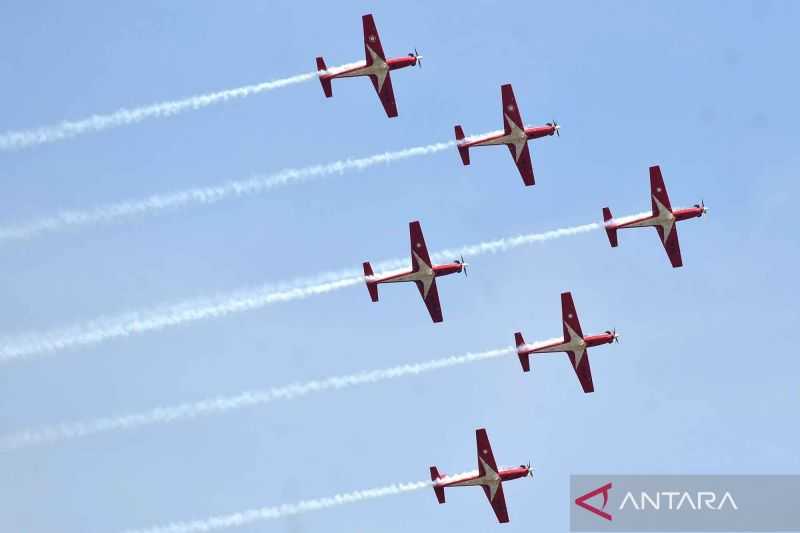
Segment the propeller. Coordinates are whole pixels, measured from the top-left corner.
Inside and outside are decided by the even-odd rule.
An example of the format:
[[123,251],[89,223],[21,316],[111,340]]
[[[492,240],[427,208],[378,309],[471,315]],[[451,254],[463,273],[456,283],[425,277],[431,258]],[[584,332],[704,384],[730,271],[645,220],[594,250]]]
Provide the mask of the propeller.
[[466,278],[467,274],[467,268],[468,264],[464,261],[463,254],[460,259],[461,260],[457,259],[453,262],[462,266],[462,270],[464,273]]
[[619,343],[619,335],[616,334],[616,329],[614,329],[610,331],[607,330],[606,333],[612,336],[613,340],[613,342]]
[[703,214],[707,213],[708,212],[708,208],[705,207],[704,202],[702,199],[701,202],[699,204],[695,204],[694,208],[695,207],[701,209]]
[[417,49],[415,48],[413,53],[409,53],[408,56],[410,57],[414,57],[416,61],[416,63],[421,69],[421,60],[422,56],[418,53]]
[[560,125],[556,122],[555,118],[552,122],[548,122],[547,125],[553,127],[555,132],[557,136],[560,136]]
[[531,466],[531,462],[529,461],[527,465],[528,473],[528,477],[529,475],[532,479],[533,478],[533,474]]

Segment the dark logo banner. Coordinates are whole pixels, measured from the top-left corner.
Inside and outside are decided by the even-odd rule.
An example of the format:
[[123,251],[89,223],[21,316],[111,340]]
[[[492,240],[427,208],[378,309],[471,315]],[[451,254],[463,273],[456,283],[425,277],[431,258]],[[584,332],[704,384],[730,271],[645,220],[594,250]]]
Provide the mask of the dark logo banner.
[[771,532],[800,531],[800,506],[797,502],[800,495],[800,476],[730,475],[713,476],[695,475],[576,475],[571,477],[570,490],[570,529],[575,532],[606,531],[635,532]]

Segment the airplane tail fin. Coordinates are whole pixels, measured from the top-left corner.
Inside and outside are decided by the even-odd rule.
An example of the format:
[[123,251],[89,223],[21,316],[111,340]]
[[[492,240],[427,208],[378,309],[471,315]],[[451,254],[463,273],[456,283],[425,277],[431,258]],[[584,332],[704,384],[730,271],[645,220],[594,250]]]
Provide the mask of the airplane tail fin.
[[[319,79],[326,97],[332,97],[332,90],[331,79],[330,75],[326,74],[320,74]],[[317,71],[327,71],[327,67],[323,58],[321,57],[316,57]]]
[[[522,368],[524,372],[530,372],[530,354],[523,354],[518,351],[518,355]],[[515,332],[515,345],[518,349],[525,344],[525,342],[521,332]]]
[[462,146],[459,142],[464,140],[465,136],[462,128],[459,124],[454,127],[455,131],[456,140],[458,143],[458,150],[464,165],[469,165],[470,163],[469,150],[468,146]]
[[364,274],[366,279],[366,284],[372,301],[377,303],[378,299],[378,291],[377,282],[371,281],[371,277],[375,275],[369,262],[364,262],[363,265]]
[[[438,502],[441,504],[445,503],[445,498],[444,487],[434,484],[433,486]],[[437,466],[431,466],[430,469],[431,479],[434,483],[443,477],[438,471]]]
[[611,247],[618,247],[617,232],[617,228],[610,222],[613,218],[611,211],[608,207],[603,207],[603,215],[605,228]]

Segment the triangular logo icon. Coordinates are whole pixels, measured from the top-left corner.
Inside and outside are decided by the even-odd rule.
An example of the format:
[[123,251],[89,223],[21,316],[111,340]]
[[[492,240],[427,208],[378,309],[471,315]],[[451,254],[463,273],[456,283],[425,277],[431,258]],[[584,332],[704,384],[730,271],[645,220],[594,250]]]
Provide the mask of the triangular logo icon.
[[[608,493],[612,487],[612,482],[608,483],[579,497],[575,500],[575,504],[582,508],[595,514],[608,521],[612,521],[612,515],[604,511],[609,499]],[[602,508],[598,508],[588,503],[586,501],[600,494],[603,494],[603,501]]]

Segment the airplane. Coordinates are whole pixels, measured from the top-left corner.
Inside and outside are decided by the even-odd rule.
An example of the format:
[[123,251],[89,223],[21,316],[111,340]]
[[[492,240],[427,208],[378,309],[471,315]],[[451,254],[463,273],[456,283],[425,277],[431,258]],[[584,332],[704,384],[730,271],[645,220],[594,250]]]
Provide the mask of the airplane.
[[683,266],[677,231],[676,222],[703,216],[708,210],[702,201],[690,208],[672,209],[659,165],[649,167],[652,205],[652,214],[614,219],[608,206],[603,208],[603,215],[605,228],[611,247],[618,247],[617,230],[625,228],[644,227],[652,226],[656,228],[673,268],[677,268]]
[[398,115],[398,114],[389,71],[416,65],[421,66],[421,57],[415,48],[413,53],[404,56],[386,59],[372,14],[362,16],[366,60],[345,67],[328,69],[322,57],[317,57],[316,62],[321,84],[326,97],[332,97],[332,89],[331,80],[337,78],[369,76],[389,119]]
[[378,301],[378,284],[384,283],[411,282],[415,283],[434,323],[443,322],[443,317],[435,278],[455,273],[463,272],[467,276],[467,265],[462,258],[451,263],[435,265],[431,262],[419,221],[413,221],[409,223],[411,247],[411,269],[398,272],[392,272],[381,275],[375,275],[369,261],[364,262],[363,267],[366,284],[373,303]]
[[458,150],[464,165],[470,165],[469,147],[506,144],[526,186],[531,186],[535,184],[532,163],[527,141],[554,134],[560,135],[560,127],[555,121],[548,123],[544,126],[525,127],[510,84],[506,84],[501,87],[501,93],[503,110],[504,132],[491,134],[475,138],[466,138],[461,125],[454,126]]
[[533,472],[530,464],[507,468],[498,468],[492,452],[487,433],[484,428],[476,429],[476,437],[478,461],[478,471],[477,476],[473,473],[454,476],[442,476],[435,465],[430,467],[430,473],[433,486],[439,504],[445,504],[445,488],[460,486],[481,486],[500,523],[508,523],[509,519],[502,486],[502,482],[516,479],[528,476],[533,477]]
[[563,338],[532,344],[526,344],[520,331],[515,333],[515,343],[519,359],[524,372],[530,372],[530,354],[561,352],[567,353],[585,394],[592,393],[594,389],[588,355],[587,348],[619,341],[619,337],[614,329],[597,335],[584,336],[580,324],[573,300],[570,292],[563,292],[561,296],[563,331]]

